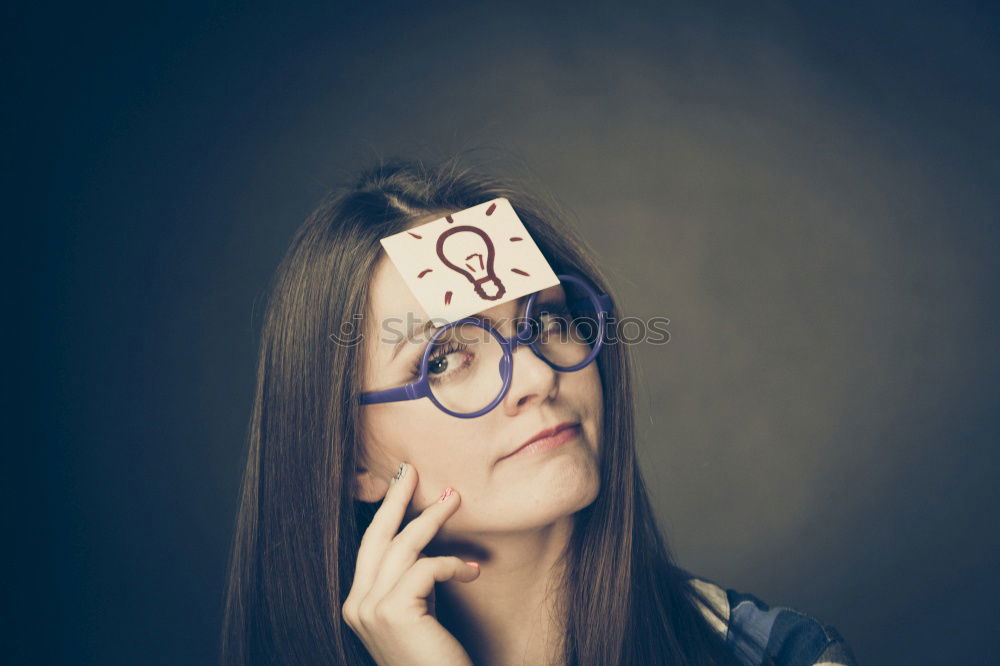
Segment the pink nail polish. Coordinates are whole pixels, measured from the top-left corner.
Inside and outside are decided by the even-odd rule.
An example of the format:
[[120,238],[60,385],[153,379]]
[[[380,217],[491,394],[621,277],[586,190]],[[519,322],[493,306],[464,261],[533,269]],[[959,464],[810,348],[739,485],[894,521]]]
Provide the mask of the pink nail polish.
[[438,502],[444,502],[453,492],[453,488],[447,487],[439,498]]
[[472,566],[478,569],[479,569],[479,565],[480,566],[478,562],[468,562],[467,560],[466,564],[470,566]]

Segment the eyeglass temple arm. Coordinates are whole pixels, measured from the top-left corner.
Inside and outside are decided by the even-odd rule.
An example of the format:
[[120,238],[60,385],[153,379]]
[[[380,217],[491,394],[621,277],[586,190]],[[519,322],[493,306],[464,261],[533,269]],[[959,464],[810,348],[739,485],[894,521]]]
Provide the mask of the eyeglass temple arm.
[[362,393],[360,397],[360,404],[374,404],[418,399],[428,395],[420,389],[425,387],[419,381],[399,387],[366,393]]

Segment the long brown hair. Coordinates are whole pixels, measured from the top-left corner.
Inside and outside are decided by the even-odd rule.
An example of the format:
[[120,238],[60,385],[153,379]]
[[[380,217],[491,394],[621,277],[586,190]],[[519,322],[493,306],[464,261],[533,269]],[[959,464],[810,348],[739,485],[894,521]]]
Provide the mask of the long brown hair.
[[[340,617],[340,608],[350,589],[360,539],[378,506],[354,499],[355,470],[363,465],[358,402],[362,347],[332,342],[331,333],[343,338],[366,315],[369,282],[380,253],[379,239],[402,230],[417,217],[455,212],[497,197],[507,197],[556,272],[582,273],[607,293],[613,293],[589,250],[563,222],[558,206],[525,191],[525,186],[463,166],[457,156],[432,166],[416,161],[381,161],[326,197],[297,232],[272,281],[262,327],[257,382],[249,432],[249,448],[232,556],[222,642],[224,663],[374,664],[361,642]],[[655,518],[636,456],[630,352],[626,344],[609,344],[597,359],[604,392],[605,415],[600,458],[600,493],[594,502],[577,514],[563,579],[566,592],[564,651],[567,664],[737,664],[735,658],[695,605],[695,598],[712,608],[687,582],[689,574],[674,564]]]

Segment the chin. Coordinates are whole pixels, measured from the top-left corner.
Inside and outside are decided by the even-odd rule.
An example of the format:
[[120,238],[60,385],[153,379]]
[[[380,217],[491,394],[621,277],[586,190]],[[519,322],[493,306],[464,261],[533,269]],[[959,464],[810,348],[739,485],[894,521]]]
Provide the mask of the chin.
[[571,479],[550,479],[546,481],[539,479],[528,488],[513,489],[506,499],[500,498],[476,528],[487,531],[515,532],[542,528],[574,514],[592,504],[598,495],[599,483],[595,475],[576,476]]
[[553,518],[574,513],[590,505],[598,495],[600,487],[599,475],[595,464],[579,465],[568,462],[558,467],[556,478],[550,479],[543,489],[531,494],[537,506],[545,506],[549,508]]

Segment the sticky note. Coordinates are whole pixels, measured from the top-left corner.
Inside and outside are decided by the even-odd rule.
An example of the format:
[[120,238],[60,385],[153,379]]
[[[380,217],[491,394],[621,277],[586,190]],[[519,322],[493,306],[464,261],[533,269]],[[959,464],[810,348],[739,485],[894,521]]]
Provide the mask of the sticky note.
[[427,315],[439,326],[471,315],[557,284],[559,280],[506,198],[496,198],[382,239],[382,246]]

